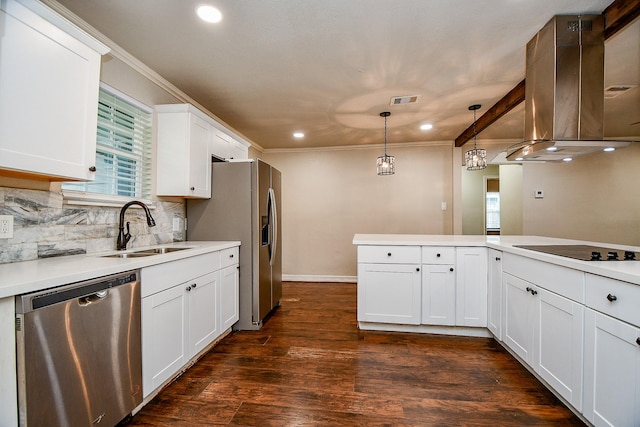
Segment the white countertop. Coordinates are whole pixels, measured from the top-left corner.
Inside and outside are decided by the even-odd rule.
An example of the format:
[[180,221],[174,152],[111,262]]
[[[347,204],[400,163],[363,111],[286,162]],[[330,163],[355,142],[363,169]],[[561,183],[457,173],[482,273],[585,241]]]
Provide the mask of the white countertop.
[[[8,297],[53,287],[149,266],[234,247],[240,245],[241,241],[184,241],[153,246],[148,248],[167,247],[186,247],[190,249],[151,256],[126,258],[108,258],[103,255],[115,254],[119,251],[113,251],[91,254],[66,256],[3,264],[0,264],[0,298]],[[129,252],[147,249],[139,246],[124,252]]]
[[563,245],[576,244],[608,247],[625,250],[640,252],[640,247],[606,243],[535,236],[493,236],[471,235],[415,235],[383,234],[356,234],[353,239],[353,245],[408,245],[431,246],[482,246],[535,259],[594,274],[640,285],[640,261],[584,261],[513,247],[517,245]]

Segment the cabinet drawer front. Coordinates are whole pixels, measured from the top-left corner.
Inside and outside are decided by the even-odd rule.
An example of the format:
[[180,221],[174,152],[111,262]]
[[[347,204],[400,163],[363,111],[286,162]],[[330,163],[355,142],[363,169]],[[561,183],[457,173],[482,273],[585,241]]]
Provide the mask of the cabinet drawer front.
[[519,278],[580,303],[584,303],[584,273],[580,271],[508,253],[503,253],[503,271]]
[[368,263],[411,264],[420,263],[420,247],[416,246],[358,246],[358,263]]
[[423,246],[422,249],[422,264],[455,264],[455,248],[451,247]]
[[620,281],[591,274],[586,274],[586,305],[596,310],[637,326],[640,326],[640,311],[638,308],[638,301],[640,301],[640,285]]
[[233,248],[225,249],[220,252],[221,264],[221,269],[239,263],[239,250],[238,246]]
[[208,273],[219,270],[221,266],[220,251],[214,252],[143,268],[141,271],[141,297],[151,295],[181,283],[191,280]]

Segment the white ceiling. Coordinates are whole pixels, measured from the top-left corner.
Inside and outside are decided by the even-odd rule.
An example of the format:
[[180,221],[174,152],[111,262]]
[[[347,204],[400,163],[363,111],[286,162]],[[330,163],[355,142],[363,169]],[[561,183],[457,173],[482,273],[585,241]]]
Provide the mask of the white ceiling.
[[[355,145],[382,143],[383,135],[382,111],[388,111],[388,144],[422,141],[453,141],[474,119],[467,106],[479,103],[478,117],[525,77],[525,44],[555,14],[601,13],[613,0],[253,0],[57,0],[62,4],[255,143],[266,149]],[[640,84],[640,19],[606,43],[606,84]],[[640,114],[640,89],[636,89],[606,103],[605,136],[640,135]],[[478,136],[482,139],[522,139],[523,122],[522,104]],[[221,9],[224,19],[220,24],[207,24],[197,19],[194,9],[205,1]],[[421,95],[417,104],[389,106],[391,96]],[[292,133],[299,130],[307,134],[303,140],[294,140]],[[419,131],[421,123],[433,123],[432,131]]]

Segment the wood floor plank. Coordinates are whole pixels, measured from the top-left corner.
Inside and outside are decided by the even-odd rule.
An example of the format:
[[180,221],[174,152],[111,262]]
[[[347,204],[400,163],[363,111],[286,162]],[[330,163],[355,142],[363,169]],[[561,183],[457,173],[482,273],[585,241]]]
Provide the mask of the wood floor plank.
[[576,426],[585,425],[501,346],[492,339],[367,331],[358,330],[356,318],[356,286],[351,284],[289,282],[284,284],[282,305],[265,323],[261,331],[243,331],[230,334],[124,425],[141,426],[444,426]]

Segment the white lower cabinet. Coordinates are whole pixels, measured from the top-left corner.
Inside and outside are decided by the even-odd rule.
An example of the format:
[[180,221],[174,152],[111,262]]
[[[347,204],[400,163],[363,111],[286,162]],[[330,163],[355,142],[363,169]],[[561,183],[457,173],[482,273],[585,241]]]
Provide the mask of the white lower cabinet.
[[539,296],[537,305],[536,321],[537,325],[534,345],[535,353],[534,360],[535,364],[534,369],[550,386],[579,411],[582,409],[583,371],[583,334],[584,306],[573,301],[543,289],[539,288]]
[[440,325],[451,326],[455,325],[455,308],[456,298],[455,273],[453,265],[428,265],[422,264],[422,310],[421,323],[431,325]]
[[502,340],[502,252],[494,249],[489,249],[488,254],[488,275],[487,290],[488,294],[487,301],[487,327],[498,340]]
[[220,303],[221,301],[220,318],[221,330],[223,331],[229,328],[239,320],[239,289],[238,285],[239,281],[239,268],[237,264],[223,269],[220,274]]
[[582,407],[583,325],[584,307],[580,304],[539,287],[512,275],[505,273],[503,277],[504,293],[504,312],[503,339],[506,345],[527,364],[558,393],[579,411]]
[[504,297],[503,318],[503,340],[508,347],[525,362],[531,366],[533,366],[534,329],[536,321],[535,316],[536,312],[535,307],[535,303],[536,299],[532,292],[538,292],[531,284],[517,277],[504,273],[503,276]]
[[421,289],[420,268],[419,264],[358,264],[358,321],[403,324],[420,324],[421,316]]
[[487,327],[487,249],[483,247],[460,247],[456,249],[456,263],[455,267],[456,273],[456,326],[481,327]]
[[[143,394],[145,398],[168,381],[196,356],[210,345],[237,321],[239,300],[238,296],[239,288],[237,268],[238,247],[144,268],[141,271],[142,307],[142,350]],[[234,259],[221,263],[221,253]]]
[[583,415],[596,426],[636,427],[640,425],[640,328],[631,325],[587,308],[585,315],[585,352],[584,375],[584,402]]
[[181,368],[188,360],[186,328],[187,320],[187,295],[182,284],[142,299],[143,394],[144,398],[160,386]]

